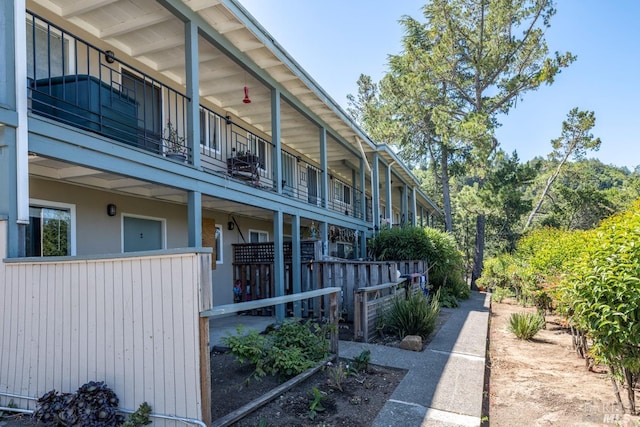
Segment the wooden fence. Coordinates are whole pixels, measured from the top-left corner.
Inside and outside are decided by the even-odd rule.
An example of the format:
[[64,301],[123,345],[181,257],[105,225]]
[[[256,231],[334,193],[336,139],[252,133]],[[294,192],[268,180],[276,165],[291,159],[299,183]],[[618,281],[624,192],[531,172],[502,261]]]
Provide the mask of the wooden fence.
[[375,286],[357,289],[355,293],[354,340],[368,342],[374,338],[380,331],[379,330],[383,325],[379,323],[383,315],[391,306],[395,298],[407,298],[408,296],[420,291],[420,285],[419,281],[411,280],[407,278],[403,278],[397,281]]

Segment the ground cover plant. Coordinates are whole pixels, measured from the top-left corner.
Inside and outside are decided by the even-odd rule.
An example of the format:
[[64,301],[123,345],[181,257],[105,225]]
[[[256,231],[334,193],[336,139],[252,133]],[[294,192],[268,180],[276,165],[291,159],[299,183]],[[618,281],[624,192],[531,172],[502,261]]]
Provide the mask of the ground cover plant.
[[518,339],[528,340],[533,338],[545,325],[544,317],[537,313],[514,313],[510,316],[509,325],[509,329]]
[[222,339],[223,343],[229,347],[240,364],[247,362],[254,367],[253,377],[263,377],[268,374],[287,378],[297,375],[314,366],[329,355],[329,341],[327,337],[330,325],[320,325],[309,320],[304,322],[293,318],[271,328],[267,334],[260,334],[257,330],[252,330],[246,333],[241,325],[237,328],[237,335],[230,334]]
[[408,335],[417,335],[425,339],[433,332],[436,326],[440,312],[439,295],[439,290],[432,298],[428,297],[421,293],[417,293],[406,298],[395,298],[391,306],[383,316],[383,332],[394,334],[402,339]]

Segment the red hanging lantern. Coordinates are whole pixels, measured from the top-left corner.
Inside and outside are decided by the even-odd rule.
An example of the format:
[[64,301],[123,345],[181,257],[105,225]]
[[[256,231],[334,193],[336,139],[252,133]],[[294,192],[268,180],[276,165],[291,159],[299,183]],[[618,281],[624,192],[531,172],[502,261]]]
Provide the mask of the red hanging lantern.
[[249,97],[248,90],[249,90],[247,86],[244,86],[244,92],[245,96],[243,100],[243,103],[247,104],[252,102],[250,98]]

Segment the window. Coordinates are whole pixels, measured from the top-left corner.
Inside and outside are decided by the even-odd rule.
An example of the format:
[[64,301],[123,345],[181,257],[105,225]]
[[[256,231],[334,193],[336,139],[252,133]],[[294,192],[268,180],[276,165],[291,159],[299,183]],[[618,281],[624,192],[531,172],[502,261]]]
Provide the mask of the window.
[[334,189],[334,200],[342,202],[348,205],[351,204],[351,188],[347,185],[339,181],[336,181]]
[[75,255],[75,206],[73,205],[51,202],[36,200],[32,200],[29,211],[30,220],[26,230],[26,256],[38,257],[43,256],[66,256]]
[[27,43],[27,71],[28,77],[35,80],[39,79],[65,75],[73,72],[72,66],[74,65],[73,57],[75,57],[74,44],[57,29],[34,17],[27,15],[26,29]]
[[354,257],[354,253],[353,244],[339,243],[337,245],[337,257],[345,259],[353,259]]
[[200,144],[207,150],[219,152],[221,144],[221,134],[222,124],[221,117],[207,110],[200,108]]
[[251,243],[268,242],[269,240],[269,233],[265,231],[257,230],[249,230],[249,242]]
[[259,164],[260,168],[266,170],[267,168],[267,155],[266,148],[267,142],[263,139],[252,134],[249,134],[247,140],[248,138],[248,148],[250,152],[258,157]]
[[215,229],[216,227],[215,236],[215,242],[216,264],[222,264],[223,262],[223,233],[222,226],[216,224]]
[[282,160],[282,169],[283,191],[284,195],[293,196],[294,194],[294,190],[296,185],[295,178],[296,174],[295,174],[297,159],[288,153],[282,152],[281,158]]

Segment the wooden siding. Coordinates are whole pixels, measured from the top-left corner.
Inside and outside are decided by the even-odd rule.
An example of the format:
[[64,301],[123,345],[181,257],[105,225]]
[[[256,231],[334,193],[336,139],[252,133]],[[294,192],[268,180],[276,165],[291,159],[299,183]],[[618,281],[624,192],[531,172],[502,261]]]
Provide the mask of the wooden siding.
[[[184,250],[138,256],[116,256],[108,258],[80,259],[73,258],[5,260],[0,265],[0,392],[37,397],[52,389],[64,392],[75,392],[80,385],[92,380],[103,381],[114,390],[120,399],[120,408],[135,410],[144,400],[151,405],[154,413],[201,419],[203,411],[200,371],[201,362],[199,312],[211,308],[210,254]],[[0,220],[0,257],[6,257],[6,223]],[[34,401],[13,399],[22,408],[34,409]],[[0,404],[7,404],[9,399],[0,395]],[[157,419],[154,424],[174,424]]]

